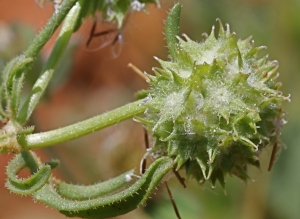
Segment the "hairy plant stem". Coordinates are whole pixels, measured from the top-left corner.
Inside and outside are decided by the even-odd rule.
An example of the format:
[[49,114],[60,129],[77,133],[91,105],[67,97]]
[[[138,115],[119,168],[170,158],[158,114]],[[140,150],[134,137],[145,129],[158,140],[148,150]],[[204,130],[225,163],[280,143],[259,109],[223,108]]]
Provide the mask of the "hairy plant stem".
[[29,169],[31,173],[32,174],[36,173],[39,168],[38,164],[35,159],[33,155],[27,150],[25,150],[21,152],[21,154],[26,163],[26,165]]
[[24,53],[25,57],[28,57],[35,58],[43,47],[49,40],[52,36],[55,31],[62,22],[68,13],[78,0],[63,0],[61,4],[56,12],[55,12],[46,25],[41,31],[35,38],[28,48]]
[[[78,3],[72,7],[65,19],[58,37],[50,56],[47,61],[39,77],[33,87],[27,99],[18,115],[17,120],[20,124],[24,125],[28,120],[39,101],[47,87],[53,75],[55,68],[60,60],[68,44],[74,29],[77,22],[81,7],[79,3]],[[54,13],[54,17],[63,9],[59,9],[59,12]],[[47,25],[44,30],[49,29]],[[50,23],[52,19],[48,22]]]
[[120,122],[141,114],[146,110],[146,106],[144,104],[146,99],[142,99],[125,105],[118,108],[102,114],[74,124],[54,130],[49,131],[40,133],[30,134],[25,137],[19,139],[19,144],[26,149],[30,150],[31,149],[41,148],[54,145],[60,143],[66,142],[80,137],[84,135],[89,134]]

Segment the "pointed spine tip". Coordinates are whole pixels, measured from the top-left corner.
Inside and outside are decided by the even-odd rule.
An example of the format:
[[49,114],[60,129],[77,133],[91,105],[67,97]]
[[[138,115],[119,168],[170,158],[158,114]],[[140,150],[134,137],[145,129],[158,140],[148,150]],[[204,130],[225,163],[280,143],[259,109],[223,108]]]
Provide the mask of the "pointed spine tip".
[[[186,34],[182,34],[182,35],[186,40],[187,41],[191,41],[191,40]],[[180,37],[180,39],[181,39],[181,38]]]
[[213,24],[210,35],[213,36],[215,35],[215,26]]
[[220,19],[218,17],[216,20],[219,24],[219,35],[223,36],[225,32],[224,29],[223,25]]
[[[226,30],[227,34],[230,34],[230,26],[227,22],[225,25],[226,26]],[[233,31],[233,33],[234,33],[234,32]]]
[[202,36],[206,39],[209,37],[207,33],[203,33]]

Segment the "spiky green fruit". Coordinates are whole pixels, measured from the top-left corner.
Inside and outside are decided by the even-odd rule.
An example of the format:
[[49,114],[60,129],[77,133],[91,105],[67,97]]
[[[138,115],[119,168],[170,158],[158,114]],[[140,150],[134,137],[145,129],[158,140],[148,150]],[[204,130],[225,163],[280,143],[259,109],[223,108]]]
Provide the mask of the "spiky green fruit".
[[164,61],[157,59],[162,68],[154,68],[155,76],[149,76],[150,89],[143,93],[148,95],[147,110],[144,118],[140,119],[153,134],[156,140],[152,150],[155,154],[172,157],[177,165],[177,169],[185,167],[188,176],[194,176],[201,184],[210,179],[214,185],[217,179],[224,187],[226,174],[235,175],[245,181],[248,177],[246,170],[248,164],[260,167],[259,157],[260,151],[268,145],[272,145],[278,141],[279,128],[285,122],[281,117],[281,103],[288,98],[283,96],[282,92],[278,90],[280,84],[275,82],[278,65],[277,61],[268,61],[266,57],[258,58],[257,52],[265,47],[255,47],[250,37],[244,40],[236,40],[236,33],[231,33],[228,25],[225,31],[220,21],[219,37],[215,37],[214,28],[211,33],[203,42],[199,43],[193,41],[184,35],[184,39],[179,38],[175,53],[172,61]]

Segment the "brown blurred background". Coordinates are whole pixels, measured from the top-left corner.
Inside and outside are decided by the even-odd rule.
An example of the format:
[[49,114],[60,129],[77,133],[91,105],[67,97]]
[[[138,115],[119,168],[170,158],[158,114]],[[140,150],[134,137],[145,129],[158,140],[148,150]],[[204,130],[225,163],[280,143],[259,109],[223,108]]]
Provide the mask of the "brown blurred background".
[[[260,54],[268,53],[271,60],[276,59],[280,64],[280,79],[283,83],[282,89],[286,95],[291,94],[292,102],[284,105],[289,123],[284,127],[282,140],[288,149],[283,149],[281,155],[270,173],[266,170],[271,152],[271,147],[264,151],[261,158],[262,162],[261,171],[249,167],[250,176],[254,179],[246,185],[236,178],[227,177],[226,197],[219,185],[212,191],[208,182],[204,190],[191,179],[187,189],[183,189],[176,179],[170,179],[170,186],[183,219],[213,219],[218,218],[227,219],[279,219],[283,218],[296,219],[300,218],[300,173],[299,102],[300,90],[299,86],[300,52],[300,0],[247,0],[243,1],[233,0],[185,0],[182,7],[181,31],[194,40],[201,41],[203,32],[210,32],[212,24],[218,26],[215,18],[219,18],[225,23],[229,23],[232,31],[237,33],[238,38],[245,38],[252,34],[256,46],[265,45],[269,48]],[[150,6],[147,13],[137,13],[130,15],[123,32],[124,41],[121,52],[116,58],[109,47],[92,52],[87,51],[85,44],[92,22],[88,20],[74,37],[71,44],[56,73],[54,80],[30,122],[35,125],[37,131],[45,131],[66,125],[93,116],[135,100],[134,94],[138,89],[147,88],[147,83],[126,66],[130,61],[143,71],[151,73],[151,68],[159,65],[152,57],[157,56],[162,59],[167,59],[167,51],[165,45],[163,31],[163,20],[174,1],[163,0],[161,9]],[[55,158],[62,162],[54,174],[68,182],[88,184],[107,179],[137,166],[145,151],[142,126],[132,121],[127,121],[96,133],[61,145],[37,151],[45,160]],[[5,1],[1,0],[0,5],[0,70],[5,63],[28,46],[35,33],[39,31],[53,11],[50,3],[41,8],[32,0],[17,0]],[[4,186],[5,178],[5,167],[12,156],[2,155],[0,159],[0,218],[16,219],[23,218],[66,218],[54,210],[33,202],[31,198],[20,197],[10,193]],[[145,208],[141,208],[119,218],[132,218],[145,219],[176,218],[165,189],[162,185]],[[52,41],[45,48],[29,75],[27,85],[32,84],[51,48]]]

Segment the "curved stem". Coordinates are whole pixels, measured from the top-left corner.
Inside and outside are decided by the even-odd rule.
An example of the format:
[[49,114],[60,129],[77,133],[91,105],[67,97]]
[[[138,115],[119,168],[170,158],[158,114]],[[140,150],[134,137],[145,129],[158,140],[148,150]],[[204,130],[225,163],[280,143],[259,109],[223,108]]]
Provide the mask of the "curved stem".
[[39,168],[38,164],[31,153],[31,152],[27,151],[29,150],[25,150],[21,152],[21,155],[25,162],[27,167],[28,167],[32,175],[33,174],[37,172]]
[[[18,115],[17,120],[20,124],[25,124],[28,120],[39,101],[41,97],[46,89],[53,75],[54,70],[61,58],[68,44],[78,19],[80,12],[81,7],[79,3],[78,3],[72,7],[65,19],[60,32],[50,56],[47,61],[39,77],[35,83],[26,101],[22,107]],[[52,16],[54,17],[56,13]]]
[[49,131],[40,133],[32,134],[27,135],[25,138],[19,138],[19,144],[25,148],[28,149],[42,148],[43,147],[51,146],[78,138],[84,135],[92,133],[96,131],[115,124],[133,117],[136,115],[142,114],[146,110],[145,100],[139,100],[118,108],[105,113],[71,125],[54,130]]

